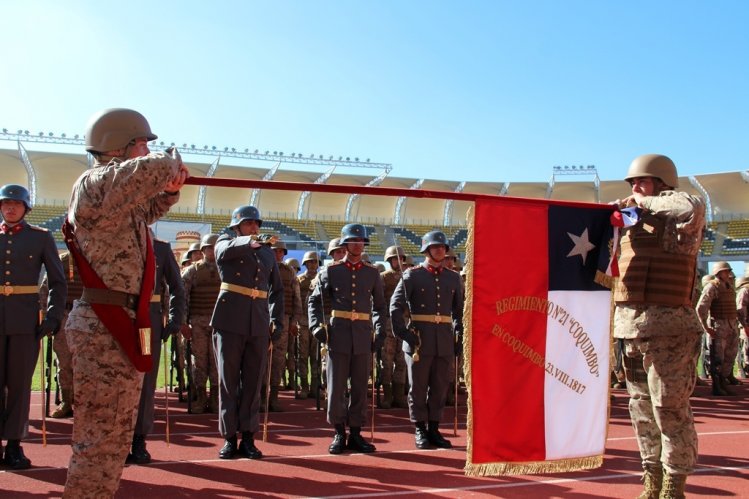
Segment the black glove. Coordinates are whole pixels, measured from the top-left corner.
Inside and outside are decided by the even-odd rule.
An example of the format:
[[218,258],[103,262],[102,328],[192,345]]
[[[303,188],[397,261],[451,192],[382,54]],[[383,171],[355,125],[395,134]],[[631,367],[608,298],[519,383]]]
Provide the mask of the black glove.
[[283,327],[275,326],[277,325],[272,325],[271,328],[270,338],[272,343],[278,342],[281,338],[282,333],[283,331]]
[[327,343],[328,340],[327,335],[325,328],[321,327],[317,327],[313,332],[313,336],[321,343]]
[[403,341],[407,342],[411,348],[411,350],[415,350],[420,343],[419,337],[415,333],[412,329],[407,329],[402,335]]
[[36,340],[39,340],[44,337],[50,335],[56,334],[59,329],[60,325],[59,321],[53,318],[47,317],[36,328]]
[[463,339],[462,334],[458,334],[457,336],[456,334],[456,340],[454,348],[455,356],[457,357],[463,354]]
[[384,343],[384,337],[377,335],[377,337],[376,335],[372,344],[372,352],[374,353],[378,351],[383,347]]
[[180,325],[173,321],[169,321],[163,329],[162,328],[161,339],[163,341],[167,341],[171,335],[175,335],[179,333],[181,329],[181,325]]

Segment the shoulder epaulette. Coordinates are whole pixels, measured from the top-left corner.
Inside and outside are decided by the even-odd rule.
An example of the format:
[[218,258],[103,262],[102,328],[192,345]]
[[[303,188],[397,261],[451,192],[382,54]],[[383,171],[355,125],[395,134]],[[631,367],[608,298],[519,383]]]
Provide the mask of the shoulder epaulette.
[[331,267],[343,264],[344,263],[343,260],[340,260],[332,262],[325,267]]
[[42,227],[30,224],[27,226],[31,229],[43,232],[50,232],[49,229]]
[[[362,261],[363,264],[371,268],[377,269],[377,267],[373,264],[369,262],[365,261]],[[379,274],[379,271],[378,272]]]

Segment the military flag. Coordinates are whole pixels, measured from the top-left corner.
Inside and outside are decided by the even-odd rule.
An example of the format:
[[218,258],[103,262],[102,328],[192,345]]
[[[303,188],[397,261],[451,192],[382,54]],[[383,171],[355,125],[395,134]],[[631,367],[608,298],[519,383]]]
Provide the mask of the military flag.
[[470,224],[467,250],[468,270],[465,323],[466,331],[465,364],[469,397],[467,461],[465,469],[466,475],[497,475],[560,472],[594,468],[601,465],[605,444],[608,414],[611,301],[609,268],[613,231],[610,221],[612,207],[600,205],[505,198],[481,198],[476,201]]

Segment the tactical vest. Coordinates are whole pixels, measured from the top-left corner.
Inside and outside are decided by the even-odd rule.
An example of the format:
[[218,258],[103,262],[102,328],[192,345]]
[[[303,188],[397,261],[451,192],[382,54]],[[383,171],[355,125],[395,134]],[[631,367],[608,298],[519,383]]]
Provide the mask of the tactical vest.
[[300,296],[302,304],[302,315],[300,319],[300,324],[304,326],[308,326],[308,299],[311,293],[311,285],[316,274],[311,276],[307,273],[297,276],[300,288]]
[[718,290],[718,297],[712,301],[710,307],[710,313],[713,318],[718,319],[731,319],[735,320],[737,318],[736,299],[736,292],[731,285],[721,282],[717,282],[716,286]]
[[401,272],[392,269],[382,272],[381,274],[384,284],[383,290],[384,292],[385,301],[389,304],[396,287],[402,276]]
[[696,262],[695,255],[665,252],[663,242],[665,226],[664,221],[648,213],[643,213],[640,222],[627,230],[621,240],[621,254],[619,260],[620,278],[617,284],[614,298],[617,303],[657,305],[674,307],[683,306],[690,306],[696,270]]
[[291,316],[294,314],[293,293],[293,284],[296,278],[296,273],[290,266],[282,262],[278,264],[284,292],[284,312],[286,316]]
[[74,262],[69,253],[63,253],[61,256],[61,261],[67,282],[66,309],[72,309],[73,302],[81,297],[83,289],[83,285],[77,270],[75,267]]
[[208,263],[204,261],[200,261],[194,264],[196,271],[192,281],[190,293],[189,313],[189,317],[211,315],[213,312],[220,289],[221,282],[217,267],[215,263]]

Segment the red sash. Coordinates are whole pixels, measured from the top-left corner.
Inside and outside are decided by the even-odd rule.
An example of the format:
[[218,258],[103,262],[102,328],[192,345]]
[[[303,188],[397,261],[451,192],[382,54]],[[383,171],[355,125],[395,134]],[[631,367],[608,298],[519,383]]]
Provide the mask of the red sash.
[[[147,250],[145,268],[140,291],[135,322],[131,319],[125,309],[121,306],[100,304],[90,304],[99,319],[117,341],[136,369],[141,372],[149,372],[152,367],[152,357],[149,350],[145,354],[142,350],[139,329],[151,327],[149,310],[150,306],[150,298],[154,287],[155,273],[155,260],[152,243],[149,232],[147,230]],[[74,260],[84,287],[98,289],[108,289],[105,284],[82,254],[72,226],[66,217],[62,227],[62,232],[65,237],[65,242]]]

